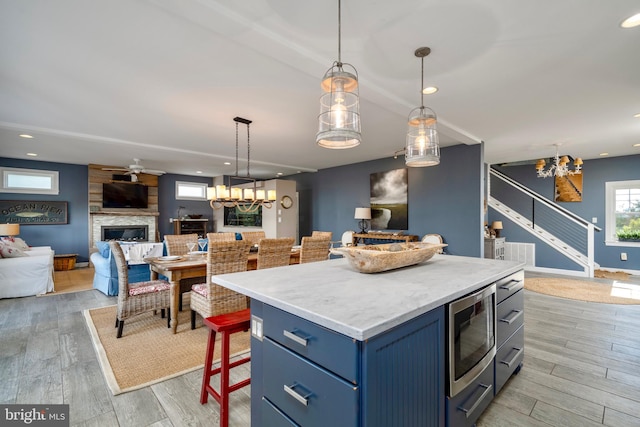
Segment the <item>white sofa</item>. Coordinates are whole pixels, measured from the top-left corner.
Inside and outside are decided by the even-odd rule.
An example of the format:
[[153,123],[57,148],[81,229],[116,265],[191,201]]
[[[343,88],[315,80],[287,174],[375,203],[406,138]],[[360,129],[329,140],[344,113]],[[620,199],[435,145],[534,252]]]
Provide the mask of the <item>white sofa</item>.
[[54,251],[48,246],[34,247],[24,251],[27,256],[11,258],[0,258],[0,298],[9,298],[39,295],[54,291],[54,281],[53,277],[54,267]]

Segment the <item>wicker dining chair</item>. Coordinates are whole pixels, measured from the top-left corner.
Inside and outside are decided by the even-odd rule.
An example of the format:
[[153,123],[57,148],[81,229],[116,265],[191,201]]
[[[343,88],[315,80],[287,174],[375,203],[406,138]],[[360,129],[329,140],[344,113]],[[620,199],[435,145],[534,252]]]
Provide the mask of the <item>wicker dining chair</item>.
[[319,237],[328,238],[330,241],[332,238],[332,232],[320,231],[315,230],[313,231],[312,232],[311,237],[317,238]]
[[320,237],[306,236],[302,238],[300,253],[300,264],[306,263],[327,260],[329,256],[329,251],[331,243],[330,237]]
[[241,240],[209,242],[207,253],[207,271],[206,282],[193,285],[191,289],[191,329],[195,329],[196,312],[204,318],[247,309],[247,297],[236,292],[211,282],[211,276],[228,273],[246,271],[250,246],[249,242]]
[[[167,255],[172,256],[180,256],[185,255],[190,251],[186,243],[194,243],[195,247],[194,250],[198,250],[198,234],[194,233],[193,234],[171,235],[164,235],[167,251]],[[183,305],[183,293],[190,291],[193,284],[201,283],[204,281],[204,277],[197,277],[180,280],[179,305],[179,311],[182,311]]]
[[[131,317],[148,311],[165,310],[170,313],[170,294],[171,285],[166,280],[154,280],[142,282],[129,283],[128,276],[128,266],[123,252],[119,243],[112,241],[109,244],[112,255],[115,261],[118,274],[119,293],[117,299],[117,317],[116,315],[117,338],[121,338],[125,320]],[[167,317],[167,327],[170,327],[170,314]]]
[[243,240],[249,241],[250,245],[253,246],[260,243],[260,240],[266,238],[265,232],[263,231],[251,231],[247,232],[243,232],[241,233],[242,237],[242,241]]
[[234,232],[218,232],[214,233],[210,233],[206,234],[208,242],[225,241],[235,241],[236,239],[236,233]]
[[285,266],[290,264],[291,250],[294,242],[294,238],[279,238],[267,239],[265,238],[260,241],[257,254],[257,270],[281,266]]

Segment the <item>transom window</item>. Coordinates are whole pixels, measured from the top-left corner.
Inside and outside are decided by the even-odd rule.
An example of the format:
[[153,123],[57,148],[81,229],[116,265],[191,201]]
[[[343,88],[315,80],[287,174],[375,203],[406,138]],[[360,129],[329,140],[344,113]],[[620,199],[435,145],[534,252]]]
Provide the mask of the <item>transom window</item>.
[[0,186],[0,192],[11,193],[45,194],[54,195],[59,194],[59,176],[58,171],[54,171],[40,170],[0,167],[0,175],[1,179]]
[[186,182],[180,181],[176,181],[176,200],[207,200],[207,189],[208,185],[206,183]]

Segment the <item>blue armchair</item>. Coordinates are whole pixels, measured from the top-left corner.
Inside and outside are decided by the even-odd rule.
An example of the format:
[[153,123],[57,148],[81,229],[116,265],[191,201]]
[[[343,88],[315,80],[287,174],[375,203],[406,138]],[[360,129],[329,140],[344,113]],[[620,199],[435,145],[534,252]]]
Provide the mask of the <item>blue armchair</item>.
[[[115,260],[112,255],[108,242],[100,241],[95,244],[99,252],[95,252],[90,255],[90,260],[95,269],[93,284],[93,288],[97,289],[106,295],[113,296],[118,294],[118,274]],[[150,280],[150,272],[148,264],[141,264],[137,265],[128,265],[129,283],[139,282]]]

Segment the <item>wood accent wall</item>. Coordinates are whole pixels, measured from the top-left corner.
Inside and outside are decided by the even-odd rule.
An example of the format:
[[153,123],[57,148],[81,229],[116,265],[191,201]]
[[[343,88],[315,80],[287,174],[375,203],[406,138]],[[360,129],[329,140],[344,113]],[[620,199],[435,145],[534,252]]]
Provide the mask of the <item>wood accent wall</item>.
[[138,174],[138,183],[148,186],[148,209],[103,209],[102,204],[102,184],[114,182],[112,178],[114,174],[120,174],[116,171],[105,171],[101,168],[119,168],[120,166],[89,164],[88,176],[89,178],[89,213],[102,213],[125,214],[130,213],[131,215],[150,214],[158,214],[158,178],[156,175],[142,174]]

